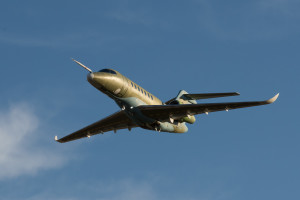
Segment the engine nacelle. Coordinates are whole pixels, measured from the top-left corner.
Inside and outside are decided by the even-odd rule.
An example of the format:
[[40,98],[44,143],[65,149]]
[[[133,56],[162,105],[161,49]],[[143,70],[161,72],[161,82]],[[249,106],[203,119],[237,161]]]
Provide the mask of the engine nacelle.
[[182,118],[181,117],[180,122],[186,122],[190,124],[191,124],[195,123],[196,119],[195,116],[187,116]]
[[180,102],[176,100],[171,101],[168,105],[176,105],[180,104]]
[[[178,120],[180,122],[186,122],[190,124],[191,124],[195,123],[196,119],[195,116],[192,115],[191,117],[190,115],[185,117],[184,117]],[[168,104],[171,105],[185,104],[184,100],[179,99],[179,101],[177,100],[173,100],[173,101]]]

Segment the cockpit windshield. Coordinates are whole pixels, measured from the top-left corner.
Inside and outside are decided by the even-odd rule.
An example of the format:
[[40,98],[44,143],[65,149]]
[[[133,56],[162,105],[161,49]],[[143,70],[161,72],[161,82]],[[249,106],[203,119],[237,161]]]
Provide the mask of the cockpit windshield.
[[98,72],[103,72],[113,74],[117,74],[114,70],[108,69],[103,69]]

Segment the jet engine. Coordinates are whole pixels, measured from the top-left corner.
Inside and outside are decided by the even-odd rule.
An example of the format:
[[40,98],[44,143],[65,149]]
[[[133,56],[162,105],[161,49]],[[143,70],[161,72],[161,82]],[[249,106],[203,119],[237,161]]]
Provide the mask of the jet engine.
[[[186,122],[190,124],[191,124],[195,123],[196,119],[193,115],[188,115],[184,117],[183,117],[177,120],[180,122]],[[180,101],[181,99],[178,100],[174,100],[172,101],[167,105],[173,105],[184,104],[183,100],[181,103]]]

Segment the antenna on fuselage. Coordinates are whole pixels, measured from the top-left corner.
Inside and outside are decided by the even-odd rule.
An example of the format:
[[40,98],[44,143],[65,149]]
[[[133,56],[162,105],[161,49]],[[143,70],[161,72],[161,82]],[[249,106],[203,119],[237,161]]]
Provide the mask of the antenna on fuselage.
[[91,73],[94,72],[92,70],[84,65],[78,61],[72,58],[71,59],[79,65],[87,70]]

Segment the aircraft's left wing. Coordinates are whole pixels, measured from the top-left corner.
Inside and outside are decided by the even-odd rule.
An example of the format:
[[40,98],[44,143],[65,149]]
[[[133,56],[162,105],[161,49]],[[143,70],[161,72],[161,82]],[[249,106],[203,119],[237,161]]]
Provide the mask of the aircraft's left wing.
[[240,102],[217,103],[199,104],[188,104],[166,105],[162,105],[140,106],[138,107],[143,114],[153,119],[164,122],[170,121],[171,117],[173,119],[179,119],[183,117],[200,114],[219,111],[227,111],[233,109],[243,108],[247,107],[258,106],[272,103],[278,98],[279,94],[270,99],[265,101]]
[[115,131],[121,129],[126,129],[126,128],[130,129],[138,126],[132,122],[126,115],[124,111],[119,111],[101,120],[94,123],[75,132],[60,139],[57,139],[57,135],[55,138],[56,141],[62,143],[68,142],[74,140],[80,139],[85,137],[89,137],[93,135],[110,131],[114,130]]

